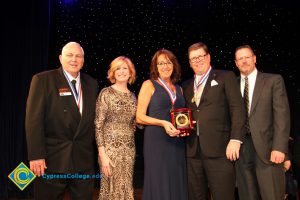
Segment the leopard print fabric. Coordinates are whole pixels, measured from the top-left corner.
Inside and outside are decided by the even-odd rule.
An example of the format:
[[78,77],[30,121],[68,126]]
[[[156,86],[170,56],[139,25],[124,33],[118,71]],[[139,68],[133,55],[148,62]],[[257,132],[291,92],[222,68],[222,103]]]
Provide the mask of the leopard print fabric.
[[[96,126],[96,140],[98,147],[103,146],[107,155],[115,165],[112,172],[113,176],[109,177],[102,176],[101,180],[99,200],[108,200],[125,199],[127,200],[134,199],[133,192],[133,171],[135,156],[135,145],[134,140],[136,105],[136,98],[134,93],[126,93],[118,91],[111,87],[107,87],[101,91],[97,100],[96,109],[95,128]],[[100,161],[99,164],[101,166]]]

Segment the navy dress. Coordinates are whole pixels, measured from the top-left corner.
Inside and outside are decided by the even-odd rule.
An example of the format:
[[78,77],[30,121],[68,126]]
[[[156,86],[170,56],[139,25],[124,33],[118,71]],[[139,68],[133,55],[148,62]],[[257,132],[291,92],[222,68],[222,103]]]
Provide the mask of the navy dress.
[[[150,125],[145,127],[144,140],[144,167],[145,165],[144,174],[143,200],[183,200],[187,199],[187,180],[186,171],[185,148],[185,143],[183,138],[179,137],[170,137],[165,131],[164,127]],[[173,107],[169,96],[166,90],[159,84],[155,81],[151,80],[155,88],[155,91],[151,98],[148,108],[148,116],[169,121],[171,120],[170,115],[170,109]],[[176,86],[176,94],[177,98],[175,103],[174,108],[181,108],[185,106],[185,101],[180,88],[177,84]]]

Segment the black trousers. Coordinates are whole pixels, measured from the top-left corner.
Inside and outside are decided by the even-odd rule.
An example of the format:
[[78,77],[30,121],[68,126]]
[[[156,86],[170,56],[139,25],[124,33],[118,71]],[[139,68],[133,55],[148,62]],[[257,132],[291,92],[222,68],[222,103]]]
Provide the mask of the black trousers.
[[208,158],[202,155],[201,156],[200,148],[198,148],[197,153],[195,157],[187,157],[188,183],[188,200],[208,200],[208,187],[210,191],[214,200],[235,200],[235,172],[233,163],[229,161],[226,157],[212,158]]
[[34,199],[37,200],[63,200],[65,190],[69,190],[72,200],[92,200],[93,196],[94,184],[94,179],[60,179],[50,179],[48,180],[42,177],[37,177],[34,181]]

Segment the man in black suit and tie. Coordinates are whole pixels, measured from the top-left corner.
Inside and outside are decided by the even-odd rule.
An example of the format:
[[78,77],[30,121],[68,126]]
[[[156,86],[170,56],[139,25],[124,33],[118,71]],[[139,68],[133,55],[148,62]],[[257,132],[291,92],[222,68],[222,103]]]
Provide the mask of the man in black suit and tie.
[[242,146],[239,159],[236,166],[237,172],[237,180],[240,200],[283,200],[285,192],[284,173],[283,163],[288,152],[288,144],[290,129],[290,116],[288,100],[283,79],[280,75],[263,73],[259,72],[256,68],[256,57],[252,49],[248,44],[237,48],[235,54],[235,62],[241,73],[240,82],[240,90],[243,95],[248,112],[246,127],[247,132],[245,140]]
[[201,42],[191,45],[188,50],[189,62],[195,74],[193,78],[187,81],[183,84],[183,89],[187,107],[193,109],[193,117],[196,122],[196,131],[186,139],[187,157],[188,183],[188,194],[190,200],[206,200],[209,188],[214,200],[234,200],[235,182],[235,174],[233,161],[239,158],[239,154],[240,146],[245,135],[245,130],[244,126],[246,117],[246,113],[243,101],[237,83],[236,77],[233,72],[221,70],[213,70],[210,64],[211,58],[207,46]]
[[[30,169],[39,177],[34,180],[35,184],[35,189],[34,193],[35,199],[48,200],[63,199],[64,191],[68,188],[73,199],[92,199],[94,184],[94,179],[79,179],[73,178],[77,173],[83,175],[94,174],[94,147],[95,141],[94,126],[95,106],[98,88],[96,80],[85,74],[80,72],[84,62],[84,53],[82,47],[77,42],[70,42],[63,47],[59,57],[62,67],[58,69],[40,73],[33,76],[27,101],[26,116],[26,133],[27,139],[28,157],[30,161]],[[61,177],[55,179],[47,180],[45,174],[54,174]]]

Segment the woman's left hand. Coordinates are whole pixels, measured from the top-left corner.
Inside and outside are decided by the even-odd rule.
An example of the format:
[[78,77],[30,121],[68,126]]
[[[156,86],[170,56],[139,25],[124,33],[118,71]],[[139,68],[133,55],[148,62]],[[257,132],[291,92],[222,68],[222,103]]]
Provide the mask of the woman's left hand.
[[168,121],[164,121],[163,123],[163,127],[164,127],[166,132],[170,137],[174,137],[179,135],[180,133],[180,131],[175,128],[172,123]]

